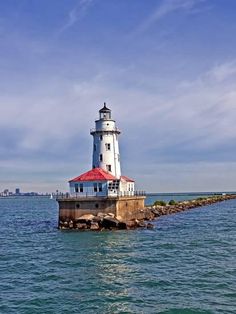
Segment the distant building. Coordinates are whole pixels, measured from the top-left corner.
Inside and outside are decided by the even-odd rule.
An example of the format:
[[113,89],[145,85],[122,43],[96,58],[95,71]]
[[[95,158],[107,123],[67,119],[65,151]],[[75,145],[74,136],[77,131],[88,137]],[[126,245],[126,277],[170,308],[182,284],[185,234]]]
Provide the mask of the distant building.
[[7,189],[6,188],[3,192],[3,196],[9,196],[9,190]]
[[20,189],[18,188],[15,189],[15,194],[18,195],[20,194]]

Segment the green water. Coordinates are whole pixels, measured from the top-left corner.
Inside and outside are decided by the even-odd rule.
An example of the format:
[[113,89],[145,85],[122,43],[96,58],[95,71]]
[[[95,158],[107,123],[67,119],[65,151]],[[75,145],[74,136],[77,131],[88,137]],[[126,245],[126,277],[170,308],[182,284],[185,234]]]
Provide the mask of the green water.
[[236,313],[236,201],[234,200],[196,209],[170,216],[164,216],[155,221],[155,230],[91,232],[61,231],[56,229],[58,211],[56,201],[43,198],[27,198],[21,197],[13,199],[0,199],[0,313],[133,313],[172,313],[176,314],[223,313]]

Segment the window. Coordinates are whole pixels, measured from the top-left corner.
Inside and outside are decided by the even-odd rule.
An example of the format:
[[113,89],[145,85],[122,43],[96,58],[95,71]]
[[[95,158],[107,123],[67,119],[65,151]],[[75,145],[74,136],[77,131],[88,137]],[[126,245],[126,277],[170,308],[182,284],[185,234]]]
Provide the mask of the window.
[[75,193],[78,193],[78,184],[75,184]]
[[97,202],[95,205],[95,208],[99,208],[99,204]]
[[103,161],[103,156],[104,155],[100,154],[100,161]]
[[106,150],[111,150],[111,144],[110,143],[107,143],[105,144]]
[[78,202],[76,205],[77,210],[78,209],[80,208],[80,204]]
[[80,193],[83,193],[83,184],[81,182],[80,186],[79,191],[80,189]]
[[99,183],[99,192],[102,192],[102,183]]
[[107,171],[110,171],[111,173],[111,165],[106,165]]
[[94,192],[97,192],[98,190],[97,183],[94,183]]
[[103,136],[101,134],[100,136],[100,140],[103,140]]

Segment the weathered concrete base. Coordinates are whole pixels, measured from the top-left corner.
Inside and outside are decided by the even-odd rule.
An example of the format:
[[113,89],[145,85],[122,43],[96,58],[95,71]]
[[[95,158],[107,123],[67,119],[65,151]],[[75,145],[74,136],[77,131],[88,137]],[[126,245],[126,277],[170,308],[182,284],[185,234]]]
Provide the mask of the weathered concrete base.
[[119,221],[126,221],[135,219],[139,217],[140,210],[145,209],[144,201],[146,196],[129,196],[125,197],[99,197],[73,198],[73,197],[58,199],[59,207],[59,221],[74,221],[78,220],[81,216],[89,214],[96,216],[100,213],[105,214],[109,213],[114,215]]
[[[63,229],[92,230],[97,231],[105,229],[133,229],[138,227],[151,229],[153,226],[149,221],[154,219],[163,215],[173,214],[193,208],[210,205],[216,203],[232,199],[236,199],[236,195],[228,194],[229,195],[216,196],[188,201],[180,202],[174,205],[144,207],[144,201],[145,197],[134,197],[118,199],[97,200],[100,208],[92,209],[87,207],[96,204],[90,200],[83,201],[76,199],[68,199],[58,200],[59,204],[59,221],[58,228]],[[76,208],[78,201],[81,207]]]

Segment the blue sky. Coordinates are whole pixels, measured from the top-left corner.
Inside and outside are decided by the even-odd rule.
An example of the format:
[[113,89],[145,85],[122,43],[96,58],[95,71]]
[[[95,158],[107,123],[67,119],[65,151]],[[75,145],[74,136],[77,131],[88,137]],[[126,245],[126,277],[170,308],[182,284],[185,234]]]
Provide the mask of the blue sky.
[[0,2],[0,129],[1,133],[0,150],[0,189],[20,187],[24,191],[34,190],[41,191],[67,190],[67,180],[91,168],[92,138],[89,132],[101,106],[106,101],[121,131],[120,144],[123,174],[136,178],[138,189],[144,189],[151,192],[208,191],[236,190],[236,32],[236,2],[232,0],[76,0],[10,0]]

